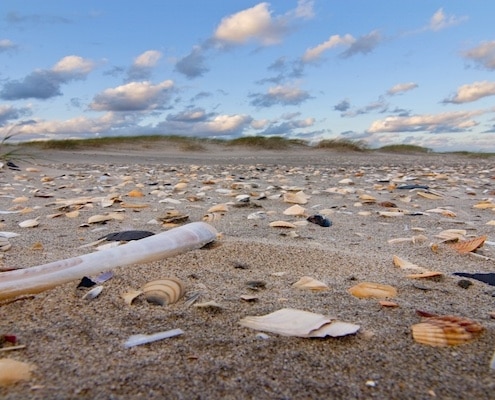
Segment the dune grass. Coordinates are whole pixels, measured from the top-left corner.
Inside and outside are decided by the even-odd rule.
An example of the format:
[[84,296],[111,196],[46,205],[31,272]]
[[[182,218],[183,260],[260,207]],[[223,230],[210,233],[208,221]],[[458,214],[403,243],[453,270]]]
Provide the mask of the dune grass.
[[363,152],[368,150],[368,147],[364,141],[354,141],[346,139],[328,139],[326,140],[322,140],[316,144],[315,148],[320,149],[326,149],[340,151]]
[[224,143],[228,146],[238,146],[270,150],[284,150],[295,147],[308,147],[307,143],[301,140],[293,139],[288,139],[278,136],[267,137],[259,136],[251,136],[249,137],[243,137],[229,140]]
[[379,148],[375,151],[392,153],[407,154],[416,154],[420,153],[421,154],[432,153],[431,149],[416,145],[406,144],[396,144],[392,145],[388,145]]

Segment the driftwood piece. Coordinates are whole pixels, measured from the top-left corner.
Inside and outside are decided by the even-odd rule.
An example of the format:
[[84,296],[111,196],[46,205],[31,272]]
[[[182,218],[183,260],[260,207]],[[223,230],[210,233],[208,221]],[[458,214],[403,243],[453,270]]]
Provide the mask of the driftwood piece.
[[117,247],[37,266],[0,273],[0,301],[21,295],[37,293],[74,280],[80,279],[85,276],[111,270],[117,267],[140,263],[147,263],[180,254],[191,250],[200,248],[216,239],[218,234],[215,228],[204,222],[195,222],[177,228],[122,245]]

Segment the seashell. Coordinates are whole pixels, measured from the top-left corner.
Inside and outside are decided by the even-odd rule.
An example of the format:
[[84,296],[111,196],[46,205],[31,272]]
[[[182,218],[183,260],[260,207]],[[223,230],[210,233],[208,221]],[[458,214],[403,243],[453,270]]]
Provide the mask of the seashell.
[[406,260],[394,255],[393,257],[393,261],[394,265],[402,269],[407,269],[424,270],[423,268]]
[[372,204],[376,202],[377,201],[376,198],[370,195],[366,194],[361,194],[359,197],[360,201],[364,204]]
[[223,308],[224,307],[215,301],[211,300],[212,301],[208,301],[199,303],[195,303],[193,306],[197,308],[210,309],[219,310]]
[[382,307],[393,308],[400,307],[398,306],[400,305],[395,302],[384,300],[379,301],[379,303]]
[[184,191],[187,187],[187,183],[183,182],[179,182],[174,186],[173,190],[176,192]]
[[457,242],[458,243],[449,244],[449,248],[450,247],[454,249],[458,252],[462,254],[466,254],[474,251],[480,247],[482,247],[488,236],[484,235],[470,240]]
[[139,197],[144,197],[144,193],[137,189],[134,189],[127,193],[127,196],[132,197],[138,198]]
[[131,291],[124,293],[121,296],[126,304],[131,305],[133,301],[143,293],[143,291],[139,290],[131,290]]
[[80,214],[79,210],[73,210],[75,211],[68,212],[64,215],[68,218],[77,218]]
[[442,277],[443,275],[443,273],[435,271],[424,271],[424,272],[416,274],[410,274],[406,276],[407,278],[416,279],[431,278],[438,277]]
[[252,213],[247,216],[247,219],[253,220],[257,220],[266,219],[267,217],[267,215],[265,211],[259,211]]
[[164,278],[166,279],[156,280],[149,282],[143,286],[142,291],[146,300],[151,303],[161,305],[166,305],[175,303],[185,294],[185,284],[177,278]]
[[400,217],[404,216],[404,213],[399,211],[379,211],[378,214],[379,216],[388,217]]
[[352,179],[348,178],[345,178],[341,180],[337,183],[344,185],[354,185],[354,181],[353,183]]
[[473,206],[473,208],[480,209],[495,209],[495,203],[491,201],[481,201]]
[[226,204],[218,204],[211,207],[207,210],[208,213],[223,212],[227,212],[228,210],[228,208]]
[[21,196],[21,197],[14,198],[12,201],[12,203],[17,204],[21,203],[26,202],[30,199],[29,198],[25,196]]
[[22,380],[26,380],[30,379],[32,370],[34,370],[35,366],[31,364],[7,358],[2,358],[0,361],[0,387],[10,385]]
[[99,223],[103,223],[111,220],[114,218],[108,214],[104,215],[100,214],[98,215],[94,215],[88,218],[88,223],[90,224]]
[[123,202],[119,205],[123,208],[127,208],[140,209],[149,207],[149,204],[141,203],[129,203]]
[[367,282],[363,282],[359,284],[352,287],[348,290],[350,294],[356,297],[361,298],[374,298],[379,299],[392,298],[397,295],[397,290],[393,286],[375,283]]
[[397,208],[397,205],[395,203],[388,201],[383,201],[377,204],[380,206],[386,208]]
[[164,216],[159,217],[158,219],[165,224],[177,224],[186,222],[189,218],[190,217],[186,214],[182,214],[180,211],[176,210],[171,210],[166,212]]
[[148,334],[150,335],[143,334],[139,334],[130,336],[124,345],[127,349],[128,348],[139,345],[145,344],[164,339],[180,335],[184,333],[184,331],[180,329],[173,329],[173,330],[158,332],[154,334]]
[[486,225],[495,226],[495,220],[491,220],[487,222]]
[[296,204],[292,206],[283,211],[284,216],[285,215],[292,216],[305,216],[306,209],[297,204]]
[[467,233],[467,231],[466,230],[454,229],[448,229],[442,231],[436,235],[434,236],[437,238],[442,239],[448,241],[457,241],[462,240]]
[[10,249],[12,245],[11,244],[8,239],[8,238],[0,236],[0,251],[4,252]]
[[438,213],[444,215],[442,216],[454,218],[458,215],[454,212],[450,210],[442,208],[435,208],[433,209],[426,210],[426,212],[434,213]]
[[296,288],[314,291],[314,292],[319,291],[323,291],[328,289],[328,286],[324,283],[313,278],[308,276],[303,276],[299,281],[295,282],[292,286]]
[[100,286],[96,286],[87,292],[82,298],[85,300],[91,300],[95,298],[100,295],[103,289],[103,286],[99,285]]
[[286,221],[276,220],[278,221],[274,221],[269,224],[270,227],[281,228],[283,228],[294,229],[298,227],[294,224]]
[[248,302],[253,302],[258,300],[259,298],[258,296],[250,295],[241,295],[240,298],[245,301]]
[[240,325],[256,330],[278,334],[285,336],[292,336],[308,338],[313,337],[323,337],[330,336],[335,337],[344,336],[356,333],[360,329],[359,325],[343,322],[323,315],[301,310],[285,308],[263,316],[249,316],[240,320]]
[[307,220],[308,221],[317,225],[324,227],[330,227],[332,224],[332,222],[327,218],[323,216],[318,214],[315,214],[308,217]]
[[419,343],[441,347],[459,345],[470,341],[474,339],[483,332],[484,328],[481,324],[466,318],[449,315],[447,316],[439,316],[418,311],[419,315],[423,316],[423,321],[412,326],[412,334],[415,341]]
[[30,219],[20,222],[18,225],[22,228],[30,228],[38,226],[40,222],[39,221],[39,217],[38,217],[34,219]]
[[418,191],[417,193],[419,197],[422,197],[428,199],[435,200],[442,199],[443,197],[439,195],[431,193],[431,192]]
[[224,213],[219,212],[215,212],[213,213],[209,213],[205,214],[202,218],[203,221],[208,222],[212,222],[219,221],[224,215]]
[[303,191],[299,191],[295,193],[292,192],[284,193],[283,197],[283,201],[287,203],[291,203],[298,204],[302,205],[307,204],[309,197]]

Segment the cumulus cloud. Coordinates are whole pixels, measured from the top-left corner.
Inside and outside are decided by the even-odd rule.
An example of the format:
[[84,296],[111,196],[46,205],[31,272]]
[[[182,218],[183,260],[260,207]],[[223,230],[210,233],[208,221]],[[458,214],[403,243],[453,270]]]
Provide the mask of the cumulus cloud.
[[484,113],[484,111],[459,111],[455,112],[448,112],[437,114],[429,114],[409,116],[404,117],[398,116],[392,116],[381,120],[377,120],[372,123],[367,132],[371,133],[384,132],[421,132],[423,131],[431,133],[448,132],[460,132],[468,130],[479,124],[473,118]]
[[470,84],[462,85],[457,89],[457,93],[449,98],[445,99],[443,103],[453,103],[458,104],[470,102],[475,101],[481,98],[495,95],[495,82],[481,81]]
[[190,79],[202,76],[210,70],[205,64],[206,59],[203,48],[199,46],[195,46],[189,54],[178,61],[175,66],[176,71],[184,75]]
[[337,111],[344,112],[348,110],[351,106],[349,101],[347,100],[343,100],[334,106],[334,110]]
[[221,136],[239,136],[245,129],[249,127],[253,119],[247,115],[239,114],[229,115],[225,114],[217,115],[212,115],[204,114],[200,116],[204,111],[197,109],[198,118],[191,118],[191,113],[185,112],[169,116],[166,120],[159,123],[157,127],[160,131],[171,132],[186,136],[204,137]]
[[71,55],[63,58],[54,65],[51,69],[45,70],[36,70],[21,80],[11,80],[6,82],[0,92],[0,98],[7,100],[15,100],[31,98],[46,99],[61,95],[61,86],[75,80],[83,80],[94,69],[94,63],[91,61],[78,56]]
[[162,56],[162,52],[155,50],[148,50],[136,57],[131,67],[129,68],[127,81],[132,81],[147,80],[150,78],[152,70],[156,65]]
[[419,86],[415,83],[411,82],[407,83],[400,83],[395,85],[391,88],[387,90],[387,94],[391,96],[404,93],[405,92],[412,90],[418,87]]
[[453,15],[446,15],[443,10],[443,8],[440,8],[434,13],[429,22],[428,28],[433,31],[438,31],[452,26],[457,25],[467,19],[467,17],[457,17]]
[[471,60],[489,70],[495,70],[495,41],[486,41],[471,49],[464,52],[463,55],[466,58]]
[[349,46],[353,44],[356,40],[352,35],[348,34],[343,36],[337,35],[332,35],[329,39],[322,43],[312,48],[307,49],[302,58],[303,62],[312,62],[318,60],[324,52],[333,48],[344,45]]
[[270,107],[278,104],[281,105],[297,105],[307,100],[311,97],[308,92],[296,87],[279,85],[278,86],[270,87],[267,93],[259,93],[250,95],[253,99],[250,104],[256,107]]
[[91,109],[97,111],[143,111],[148,110],[163,109],[169,98],[174,85],[173,81],[167,80],[155,85],[148,81],[137,82],[133,82],[113,88],[107,89],[95,96],[90,106]]
[[273,45],[280,43],[285,35],[292,29],[291,22],[298,19],[309,19],[314,16],[313,5],[313,1],[305,0],[299,0],[296,8],[283,15],[273,16],[269,8],[269,3],[264,2],[223,18],[213,34],[213,40],[221,44],[230,45],[241,45],[251,41],[256,41],[265,46]]
[[11,40],[7,39],[1,39],[0,42],[0,53],[15,49],[17,46]]

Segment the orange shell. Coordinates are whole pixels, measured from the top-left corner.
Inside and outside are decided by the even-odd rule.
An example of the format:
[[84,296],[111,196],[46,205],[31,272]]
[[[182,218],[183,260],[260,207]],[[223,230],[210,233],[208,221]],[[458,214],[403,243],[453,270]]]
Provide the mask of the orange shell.
[[419,343],[440,347],[451,346],[462,344],[472,340],[478,336],[485,328],[476,322],[465,318],[454,316],[429,316],[424,318],[422,322],[412,326],[412,334],[415,341]]
[[484,235],[470,240],[457,242],[458,243],[449,244],[450,247],[454,249],[458,252],[462,254],[466,254],[475,250],[483,245],[487,238],[487,237],[488,236]]
[[392,298],[397,295],[397,290],[392,286],[375,283],[367,282],[363,282],[348,289],[349,293],[354,296],[360,298],[375,298],[379,299]]

